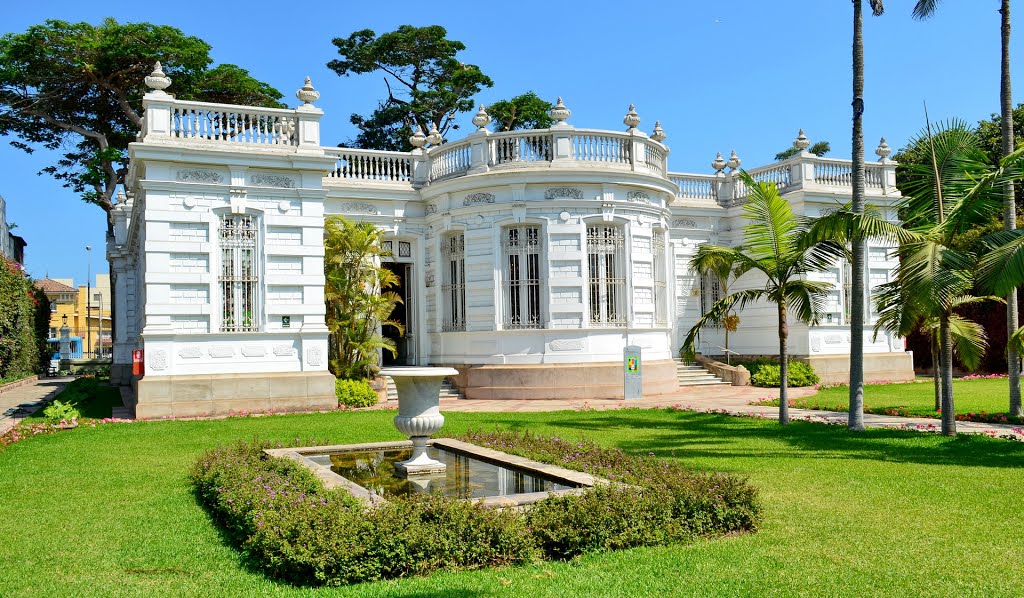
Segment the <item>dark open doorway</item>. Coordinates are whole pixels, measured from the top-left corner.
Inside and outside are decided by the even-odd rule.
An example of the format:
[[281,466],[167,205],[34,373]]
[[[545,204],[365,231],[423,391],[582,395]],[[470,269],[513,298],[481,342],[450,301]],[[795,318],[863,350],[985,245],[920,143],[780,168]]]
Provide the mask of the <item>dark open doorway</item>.
[[392,326],[384,326],[382,330],[383,336],[394,341],[398,351],[396,357],[388,350],[383,351],[382,362],[384,366],[415,365],[415,349],[411,315],[413,311],[411,286],[413,281],[411,264],[390,262],[382,264],[394,273],[399,280],[399,287],[394,291],[402,297],[403,302],[396,305],[389,319],[401,323],[405,329],[405,335],[399,335],[398,330]]

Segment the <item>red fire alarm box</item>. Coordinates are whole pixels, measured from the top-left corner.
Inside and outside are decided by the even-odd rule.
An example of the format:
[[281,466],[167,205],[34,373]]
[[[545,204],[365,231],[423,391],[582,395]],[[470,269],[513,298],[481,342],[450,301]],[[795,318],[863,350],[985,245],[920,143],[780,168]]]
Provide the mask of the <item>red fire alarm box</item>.
[[144,363],[143,350],[139,350],[133,350],[132,355],[132,371],[133,375],[144,375]]

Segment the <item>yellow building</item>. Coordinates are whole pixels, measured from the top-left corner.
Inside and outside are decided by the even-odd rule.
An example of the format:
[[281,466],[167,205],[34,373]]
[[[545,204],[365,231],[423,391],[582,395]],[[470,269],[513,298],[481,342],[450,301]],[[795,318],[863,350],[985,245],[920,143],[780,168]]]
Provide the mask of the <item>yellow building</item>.
[[36,282],[36,286],[44,292],[50,302],[51,314],[48,341],[51,345],[54,353],[59,351],[60,328],[65,322],[70,330],[72,359],[109,357],[111,353],[111,324],[109,275],[96,275],[96,285],[79,285],[76,289],[72,279],[55,279],[45,278]]

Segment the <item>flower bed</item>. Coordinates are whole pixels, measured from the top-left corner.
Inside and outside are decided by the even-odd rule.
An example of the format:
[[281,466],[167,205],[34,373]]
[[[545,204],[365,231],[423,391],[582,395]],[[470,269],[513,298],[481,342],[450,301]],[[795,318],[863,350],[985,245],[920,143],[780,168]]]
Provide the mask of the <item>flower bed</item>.
[[[875,408],[865,404],[863,409],[864,413],[903,417],[915,417],[941,419],[941,410],[926,411],[916,410],[906,406],[898,406],[879,408]],[[991,413],[984,411],[955,414],[955,420],[962,421],[1001,424],[1024,424],[1024,417],[1016,417],[1010,416],[1006,413]],[[844,404],[830,404],[817,401],[813,397],[800,399],[789,399],[790,408],[843,412],[848,410],[848,406]],[[751,402],[750,405],[778,407],[779,403],[779,398],[768,398]]]
[[297,584],[338,585],[428,573],[440,569],[467,569],[528,563],[541,559],[565,559],[596,551],[687,542],[699,538],[755,530],[760,511],[755,490],[745,481],[730,475],[693,473],[678,465],[649,456],[634,456],[586,442],[575,442],[511,432],[478,432],[465,435],[460,440],[594,474],[629,485],[605,485],[582,494],[548,498],[525,511],[491,509],[474,502],[434,494],[392,499],[370,508],[341,489],[327,490],[311,472],[289,460],[271,458],[262,451],[268,443],[244,442],[208,451],[196,463],[192,476],[197,495],[249,558],[271,575]]

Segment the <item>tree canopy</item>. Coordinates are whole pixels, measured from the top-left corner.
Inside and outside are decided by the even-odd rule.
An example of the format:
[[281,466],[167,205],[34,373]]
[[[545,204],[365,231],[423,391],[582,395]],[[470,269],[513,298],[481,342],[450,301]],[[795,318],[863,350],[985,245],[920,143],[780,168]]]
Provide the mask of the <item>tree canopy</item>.
[[10,33],[0,36],[0,134],[13,136],[12,145],[28,152],[40,147],[64,152],[60,160],[43,170],[92,203],[109,212],[117,186],[123,184],[127,168],[127,147],[142,126],[142,97],[147,91],[143,81],[159,60],[173,83],[172,90],[177,98],[274,107],[280,107],[281,92],[249,75],[245,69],[227,63],[211,68],[210,45],[199,38],[186,35],[177,28],[147,23],[120,23],[109,17],[98,25],[51,20],[18,34]]
[[547,129],[555,122],[548,112],[554,105],[540,98],[532,90],[509,99],[494,102],[486,109],[493,119],[491,124],[495,132],[530,129]]
[[435,127],[443,137],[448,131],[459,128],[454,119],[457,114],[475,108],[473,96],[494,83],[477,66],[461,62],[455,55],[466,49],[464,43],[448,39],[446,28],[439,26],[415,27],[403,24],[397,30],[379,35],[369,29],[357,31],[346,37],[332,40],[340,56],[326,65],[340,76],[383,72],[388,95],[369,116],[353,114],[350,121],[361,131],[349,144],[355,147],[404,151],[412,149],[407,139],[418,125],[425,133]]

